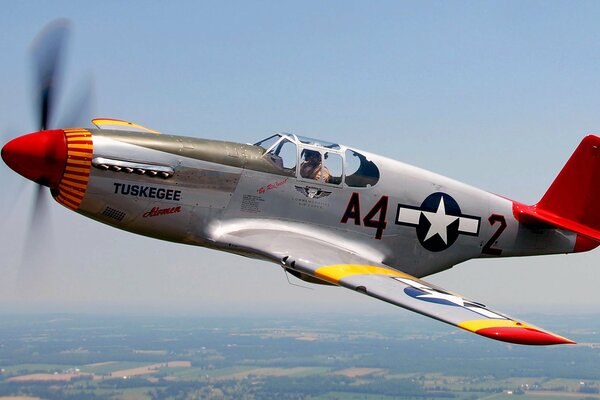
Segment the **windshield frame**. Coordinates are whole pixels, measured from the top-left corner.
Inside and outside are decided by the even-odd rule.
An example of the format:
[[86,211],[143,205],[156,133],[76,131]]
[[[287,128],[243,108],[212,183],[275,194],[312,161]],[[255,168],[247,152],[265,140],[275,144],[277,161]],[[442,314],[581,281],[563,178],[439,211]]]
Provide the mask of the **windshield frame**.
[[[278,132],[255,143],[254,145],[262,149],[262,156],[264,157],[280,144],[282,141],[287,140],[295,144],[297,150],[295,178],[301,181],[341,188],[342,187],[354,190],[368,189],[377,185],[381,178],[381,170],[375,161],[370,158],[367,152],[341,145],[335,143],[303,136],[298,136],[294,134],[283,132]],[[342,159],[342,175],[340,184],[318,181],[308,178],[302,177],[300,173],[300,166],[302,162],[302,150],[314,150],[321,153],[322,161],[325,153],[329,152],[333,154],[338,154]],[[375,174],[371,176],[368,175],[364,177],[356,176],[357,179],[363,179],[368,178],[364,185],[350,185],[346,182],[348,177],[356,174],[347,175],[348,169],[348,161],[347,154],[349,151],[358,155],[357,157],[361,160],[361,165],[370,169],[374,167]],[[266,149],[260,144],[274,137],[279,138]],[[373,183],[368,182],[370,176]],[[371,168],[369,164],[373,164]]]

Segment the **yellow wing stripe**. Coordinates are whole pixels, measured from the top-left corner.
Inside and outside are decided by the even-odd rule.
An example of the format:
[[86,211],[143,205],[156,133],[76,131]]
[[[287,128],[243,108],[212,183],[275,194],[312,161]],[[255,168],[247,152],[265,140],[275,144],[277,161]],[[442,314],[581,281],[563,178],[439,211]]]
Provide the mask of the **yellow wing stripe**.
[[465,321],[458,324],[458,326],[464,329],[472,332],[476,332],[479,330],[489,328],[502,328],[509,327],[531,329],[539,329],[539,328],[512,320],[503,320],[487,319],[485,320],[475,320]]
[[316,269],[315,273],[315,277],[337,285],[344,278],[355,275],[381,275],[401,277],[412,279],[416,279],[415,278],[407,274],[388,268],[369,265],[355,264],[337,264],[335,265],[326,266]]

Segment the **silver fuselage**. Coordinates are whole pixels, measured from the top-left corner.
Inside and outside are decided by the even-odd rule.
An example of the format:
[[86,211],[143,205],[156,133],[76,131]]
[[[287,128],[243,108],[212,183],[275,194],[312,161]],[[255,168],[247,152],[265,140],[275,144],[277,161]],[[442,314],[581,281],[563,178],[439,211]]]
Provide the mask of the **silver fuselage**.
[[[259,252],[234,246],[221,239],[224,233],[244,228],[257,227],[304,233],[375,262],[380,262],[417,277],[422,277],[447,269],[460,262],[479,257],[515,256],[573,252],[577,234],[555,229],[529,229],[514,218],[512,201],[428,171],[366,152],[360,152],[379,167],[380,177],[376,185],[365,187],[349,187],[345,184],[330,184],[281,173],[263,157],[264,150],[259,146],[148,133],[101,130],[90,130],[93,142],[93,163],[86,192],[77,212],[120,229],[164,240],[213,248],[261,258],[270,258]],[[432,193],[441,193],[452,198],[460,208],[458,234],[447,248],[429,250],[418,237],[419,223],[427,223],[419,211]],[[315,192],[326,192],[324,196],[314,196]]]

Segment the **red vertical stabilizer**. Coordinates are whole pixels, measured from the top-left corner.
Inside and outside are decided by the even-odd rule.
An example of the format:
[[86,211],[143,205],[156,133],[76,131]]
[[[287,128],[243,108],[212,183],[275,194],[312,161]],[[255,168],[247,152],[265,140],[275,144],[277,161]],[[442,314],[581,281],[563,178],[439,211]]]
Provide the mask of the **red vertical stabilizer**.
[[532,224],[543,224],[573,231],[595,241],[595,247],[586,242],[586,249],[595,248],[600,242],[600,136],[590,135],[584,138],[540,201],[536,205],[530,206],[515,202],[513,208],[516,219],[523,223]]

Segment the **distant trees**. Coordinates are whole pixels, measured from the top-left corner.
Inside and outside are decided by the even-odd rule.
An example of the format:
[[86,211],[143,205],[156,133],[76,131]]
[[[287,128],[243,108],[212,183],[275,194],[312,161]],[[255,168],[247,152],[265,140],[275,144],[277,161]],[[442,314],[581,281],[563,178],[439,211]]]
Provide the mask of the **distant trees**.
[[600,393],[600,391],[598,387],[593,385],[590,385],[584,384],[579,386],[578,392],[582,393],[591,394],[596,394]]

